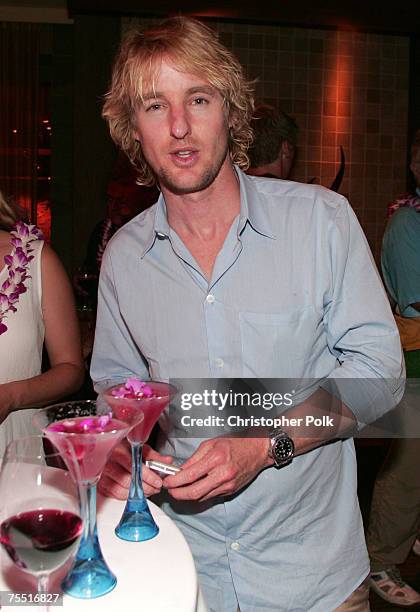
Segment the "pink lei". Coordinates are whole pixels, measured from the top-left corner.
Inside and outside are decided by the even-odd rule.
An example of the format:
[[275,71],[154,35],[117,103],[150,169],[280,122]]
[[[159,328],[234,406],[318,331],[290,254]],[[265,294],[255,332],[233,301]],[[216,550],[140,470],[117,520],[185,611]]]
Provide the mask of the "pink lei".
[[4,321],[9,313],[17,312],[16,306],[21,295],[27,291],[26,281],[31,278],[28,269],[29,264],[33,259],[31,242],[43,239],[43,233],[35,226],[18,221],[10,233],[12,238],[11,241],[13,247],[12,252],[4,257],[5,266],[8,273],[7,277],[0,288],[0,335],[7,331],[7,327]]
[[404,207],[409,207],[414,208],[420,211],[420,194],[417,193],[413,194],[408,193],[401,196],[394,201],[388,205],[387,215],[388,220],[399,208]]

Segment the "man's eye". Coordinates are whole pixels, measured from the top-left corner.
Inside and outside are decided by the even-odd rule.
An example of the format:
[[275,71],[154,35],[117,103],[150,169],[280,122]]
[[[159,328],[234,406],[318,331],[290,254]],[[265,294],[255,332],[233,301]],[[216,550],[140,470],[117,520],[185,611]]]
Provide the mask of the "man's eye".
[[155,111],[160,109],[161,108],[161,104],[156,103],[147,107],[146,111]]
[[198,98],[196,98],[193,100],[193,104],[198,105],[204,105],[208,103],[208,100],[204,98],[200,97]]

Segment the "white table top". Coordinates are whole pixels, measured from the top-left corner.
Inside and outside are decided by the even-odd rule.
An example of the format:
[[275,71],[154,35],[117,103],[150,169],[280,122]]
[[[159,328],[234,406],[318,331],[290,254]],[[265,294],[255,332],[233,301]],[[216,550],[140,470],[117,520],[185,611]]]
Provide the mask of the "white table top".
[[[120,519],[125,503],[112,499],[98,496],[98,524],[99,538],[104,556],[110,568],[117,577],[118,582],[114,590],[106,595],[95,599],[83,600],[64,595],[63,607],[50,607],[49,611],[81,612],[89,610],[89,612],[117,612],[134,611],[145,612],[208,612],[200,591],[195,566],[188,544],[174,522],[155,505],[149,501],[149,505],[160,530],[158,536],[146,542],[127,542],[120,539],[114,534],[114,529]],[[14,566],[3,549],[1,553],[0,591],[31,592],[36,591],[34,579]],[[50,592],[58,592],[61,579],[66,573],[65,568],[56,572],[52,577],[49,588]],[[13,606],[14,611],[42,610],[42,607],[33,607]]]

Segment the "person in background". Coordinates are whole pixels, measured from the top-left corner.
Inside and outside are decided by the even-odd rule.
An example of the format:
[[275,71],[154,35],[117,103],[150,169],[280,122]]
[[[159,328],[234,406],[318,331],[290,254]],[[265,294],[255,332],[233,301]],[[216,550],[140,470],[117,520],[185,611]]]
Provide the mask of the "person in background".
[[394,213],[400,208],[405,207],[413,208],[420,211],[420,129],[416,131],[412,144],[410,154],[410,169],[413,182],[413,189],[407,193],[404,194],[388,205],[387,212],[387,217],[391,218]]
[[[238,61],[208,26],[188,17],[174,17],[143,31],[135,30],[126,34],[114,66],[112,82],[103,110],[115,142],[127,152],[144,184],[158,183],[162,194],[155,205],[122,227],[109,242],[102,263],[91,373],[97,392],[131,377],[167,379],[241,379],[328,378],[342,388],[341,379],[357,378],[357,384],[351,384],[346,402],[337,401],[338,416],[331,407],[332,396],[322,388],[288,410],[287,416],[333,417],[336,427],[324,426],[300,433],[291,423],[283,428],[250,430],[241,438],[206,429],[203,440],[174,434],[170,425],[181,425],[183,410],[176,408],[160,420],[161,432],[154,451],[147,450],[144,456],[168,462],[176,455],[184,465],[182,471],[163,480],[145,466],[142,474],[146,494],[163,493],[163,509],[177,522],[191,546],[208,606],[214,612],[263,610],[367,612],[369,564],[356,492],[356,465],[353,441],[343,434],[393,409],[403,392],[401,349],[396,325],[363,233],[346,199],[318,186],[246,176],[254,95]],[[106,466],[99,486],[104,494],[124,498],[128,491],[132,458],[125,445],[118,446]],[[376,401],[365,404],[362,389],[374,385]]]
[[256,107],[251,123],[254,135],[254,140],[248,151],[250,163],[247,173],[251,175],[282,179],[288,179],[292,169],[295,157],[298,132],[298,127],[294,119],[284,112],[266,104],[261,104]]
[[[420,594],[402,579],[397,566],[405,562],[411,549],[420,555],[420,543],[417,538],[420,526],[420,440],[416,438],[393,439],[385,461],[377,477],[374,488],[367,539],[371,563],[371,587],[380,597],[393,604],[405,607],[420,604]],[[416,183],[415,192],[399,198],[389,206],[390,218],[384,235],[381,255],[383,276],[393,309],[403,347],[408,378],[420,378],[420,139],[416,138],[412,146],[410,168]]]
[[148,187],[136,185],[134,178],[116,179],[110,181],[107,188],[107,216],[96,225],[90,236],[87,248],[86,256],[84,264],[89,273],[99,275],[100,268],[104,251],[108,242],[117,230],[139,213],[148,208],[157,200],[159,193],[158,189],[154,186]]
[[[0,261],[5,263],[0,272],[0,458],[10,440],[37,432],[32,424],[33,411],[29,408],[59,399],[77,390],[82,383],[84,375],[78,325],[71,285],[61,264],[54,252],[44,241],[41,233],[35,226],[19,221],[19,210],[0,195]],[[41,374],[42,353],[44,340],[50,363],[50,369]]]
[[[121,154],[118,158],[115,170],[120,173],[108,183],[107,194],[106,217],[97,223],[89,238],[84,263],[76,272],[73,277],[73,284],[77,299],[80,326],[81,330],[83,355],[88,368],[90,362],[95,326],[97,299],[99,277],[102,260],[107,244],[118,229],[138,214],[149,207],[158,199],[159,191],[155,185],[149,187],[136,184],[134,172],[127,169],[127,163]],[[87,397],[95,397],[90,379],[86,379],[82,392]]]

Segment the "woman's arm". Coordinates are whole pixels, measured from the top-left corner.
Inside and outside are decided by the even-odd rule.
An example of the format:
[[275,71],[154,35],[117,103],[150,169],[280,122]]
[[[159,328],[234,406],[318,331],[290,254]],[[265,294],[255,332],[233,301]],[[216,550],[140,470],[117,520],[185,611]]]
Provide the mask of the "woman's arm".
[[41,257],[42,283],[42,309],[45,327],[45,343],[51,367],[47,372],[26,380],[15,381],[0,385],[0,423],[10,411],[47,403],[65,396],[77,390],[83,382],[85,371],[81,351],[80,336],[72,289],[64,269],[57,256],[50,247],[44,245]]

